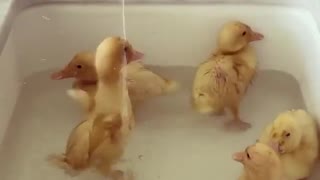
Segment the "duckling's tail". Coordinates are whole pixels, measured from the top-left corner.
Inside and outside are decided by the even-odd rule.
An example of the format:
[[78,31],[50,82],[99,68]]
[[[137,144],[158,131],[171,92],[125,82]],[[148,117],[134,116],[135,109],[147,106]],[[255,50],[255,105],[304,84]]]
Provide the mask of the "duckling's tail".
[[173,93],[179,90],[180,86],[179,83],[173,80],[171,80],[163,78],[164,79],[166,83],[166,87],[165,87],[164,91],[166,94],[171,93]]
[[88,93],[82,90],[78,89],[69,89],[68,91],[67,89],[67,94],[73,99],[79,103],[80,103],[82,107],[86,110],[90,111],[93,107],[93,102]]
[[47,157],[47,161],[55,166],[57,166],[57,167],[62,169],[66,171],[65,172],[71,176],[75,176],[79,173],[73,169],[70,165],[71,164],[68,164],[66,157],[64,154],[52,154]]
[[65,169],[69,168],[69,164],[66,161],[66,156],[63,154],[52,154],[47,157],[47,161],[54,165],[55,165],[60,168]]

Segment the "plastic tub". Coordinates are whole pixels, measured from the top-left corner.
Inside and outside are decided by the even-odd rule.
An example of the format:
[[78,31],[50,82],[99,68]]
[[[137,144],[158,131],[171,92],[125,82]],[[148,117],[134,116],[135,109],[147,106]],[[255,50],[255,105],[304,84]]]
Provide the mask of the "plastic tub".
[[[137,114],[137,126],[125,155],[123,165],[133,170],[138,180],[170,179],[237,179],[243,167],[232,160],[231,154],[254,142],[265,125],[272,120],[279,112],[293,108],[306,108],[318,118],[320,114],[320,84],[316,82],[320,72],[320,44],[317,24],[316,3],[297,1],[288,2],[280,1],[277,5],[250,3],[240,5],[207,3],[203,4],[190,3],[142,4],[130,4],[126,8],[127,37],[135,47],[146,54],[144,61],[156,72],[179,81],[182,85],[181,90],[176,94],[154,99],[146,103]],[[71,85],[71,81],[49,81],[49,74],[67,63],[77,51],[87,49],[94,50],[98,43],[107,36],[122,35],[121,8],[120,4],[60,4],[50,3],[35,7],[31,2],[21,5],[18,0],[19,14],[15,19],[1,55],[0,78],[2,85],[0,89],[3,106],[0,110],[2,134],[2,149],[0,157],[0,175],[2,180],[70,179],[61,170],[48,164],[45,159],[48,154],[62,152],[71,129],[82,120],[82,113],[78,106],[64,93]],[[252,45],[258,50],[259,71],[257,78],[248,93],[241,106],[241,116],[253,125],[250,130],[239,133],[231,133],[223,130],[222,123],[226,118],[203,116],[193,111],[190,104],[191,88],[195,67],[207,57],[215,47],[216,32],[223,23],[234,19],[241,20],[265,35],[265,39]],[[77,177],[77,179],[105,179],[90,171]],[[20,8],[28,5],[31,8]],[[313,179],[320,177],[315,175]]]

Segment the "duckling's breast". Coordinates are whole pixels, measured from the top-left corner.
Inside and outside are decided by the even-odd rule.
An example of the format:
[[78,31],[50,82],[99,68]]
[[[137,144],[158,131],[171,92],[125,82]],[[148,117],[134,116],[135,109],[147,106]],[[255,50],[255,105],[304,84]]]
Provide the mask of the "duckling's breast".
[[249,46],[246,47],[246,48],[236,55],[238,57],[242,59],[247,66],[251,69],[255,70],[257,67],[257,56],[255,51],[253,47]]

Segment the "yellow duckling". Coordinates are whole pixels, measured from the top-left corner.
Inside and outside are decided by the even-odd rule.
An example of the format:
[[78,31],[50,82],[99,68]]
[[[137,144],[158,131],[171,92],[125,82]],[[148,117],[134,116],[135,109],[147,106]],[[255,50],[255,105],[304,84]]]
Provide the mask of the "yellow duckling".
[[[75,78],[76,80],[73,85],[73,88],[67,91],[68,95],[73,99],[77,101],[87,110],[92,110],[93,104],[92,100],[95,95],[97,87],[97,76],[96,71],[94,65],[94,53],[90,52],[81,52],[76,54],[68,65],[61,70],[52,74],[50,79],[59,80],[69,78]],[[134,108],[145,100],[153,97],[168,94],[177,90],[179,86],[176,81],[166,79],[148,69],[137,59],[132,59],[133,56],[127,56],[128,64],[122,68],[122,72],[126,71],[127,75],[126,77],[127,81],[128,89],[130,98]],[[143,58],[143,53],[136,51],[139,59]],[[130,52],[134,50],[129,46],[127,52],[132,53]],[[86,97],[88,93],[89,97]]]
[[233,158],[234,160],[239,162],[243,164],[244,168],[242,173],[238,180],[290,180],[285,177],[281,163],[279,157],[274,150],[270,147],[262,143],[256,143],[256,144],[249,146],[242,152],[234,153]]
[[77,101],[82,105],[85,110],[92,110],[92,101],[86,98],[89,94],[89,97],[94,97],[97,87],[97,76],[95,68],[94,63],[95,54],[89,51],[81,51],[83,52],[76,53],[72,59],[62,70],[55,72],[51,74],[51,79],[56,80],[60,80],[68,78],[75,78],[72,88],[67,91],[67,94],[73,99]]
[[250,83],[253,79],[256,72],[257,61],[255,51],[249,44],[251,42],[263,39],[263,35],[253,31],[247,24],[236,21],[234,22],[230,22],[224,25],[220,31],[217,42],[218,48],[214,54],[207,60],[199,65],[194,79],[192,93],[192,105],[197,111],[204,114],[208,113],[218,115],[224,113],[225,108],[230,109],[233,116],[233,121],[232,121],[226,125],[236,125],[241,128],[245,129],[251,126],[249,123],[242,121],[239,115],[239,109],[240,103]]
[[[121,122],[117,114],[113,114],[105,118],[101,114],[97,117],[100,121],[100,124],[95,124],[93,117],[89,117],[88,120],[83,121],[73,129],[68,139],[66,149],[64,154],[54,154],[49,156],[48,160],[55,165],[65,170],[66,173],[72,176],[78,175],[80,172],[85,170],[90,167],[93,163],[93,153],[95,149],[102,142],[101,138],[108,139],[113,142],[117,142],[117,134],[119,133],[119,129],[121,125]],[[121,155],[121,149],[115,146],[111,146],[109,151],[113,153],[109,160],[111,162],[117,160],[117,157]]]
[[[53,155],[49,157],[49,160],[72,174],[72,171],[82,171],[90,167],[94,167],[106,176],[113,176],[112,165],[120,159],[124,151],[128,137],[135,124],[130,101],[126,87],[123,82],[123,78],[120,71],[121,70],[123,55],[127,54],[126,49],[131,44],[118,37],[106,38],[97,48],[95,67],[96,66],[98,81],[97,91],[94,99],[93,110],[89,112],[88,119],[84,121],[72,131],[68,141],[65,154],[61,155]],[[138,57],[138,55],[133,54],[133,59]]]
[[[94,98],[94,114],[100,115],[101,114],[107,117],[113,114],[117,114],[121,122],[121,126],[118,133],[113,136],[118,141],[112,141],[113,138],[101,139],[100,144],[97,145],[92,154],[92,158],[94,161],[98,170],[104,174],[109,175],[113,164],[121,158],[127,143],[129,136],[135,125],[135,121],[129,96],[125,78],[126,75],[121,73],[122,67],[126,64],[125,59],[128,58],[135,60],[140,58],[142,54],[134,50],[129,42],[119,37],[111,37],[103,40],[96,49],[95,66],[97,74],[97,79],[98,81],[96,94]],[[100,119],[96,117],[93,121],[98,124],[101,124]],[[100,135],[96,137],[102,137]]]
[[153,72],[146,67],[140,62],[139,61],[135,61],[130,63],[122,69],[123,72],[127,71],[127,82],[129,93],[130,98],[133,104],[133,106],[136,106],[140,104],[146,100],[153,97],[158,96],[164,95],[175,92],[179,89],[179,84],[175,81],[167,79]]
[[309,177],[315,165],[316,161],[318,157],[318,149],[319,145],[317,131],[317,124],[310,114],[304,110],[298,109],[284,112],[278,115],[278,117],[269,125],[266,128],[262,133],[259,139],[259,142],[270,144],[275,144],[280,155],[280,159],[283,165],[286,174],[290,179],[295,180],[305,179]]

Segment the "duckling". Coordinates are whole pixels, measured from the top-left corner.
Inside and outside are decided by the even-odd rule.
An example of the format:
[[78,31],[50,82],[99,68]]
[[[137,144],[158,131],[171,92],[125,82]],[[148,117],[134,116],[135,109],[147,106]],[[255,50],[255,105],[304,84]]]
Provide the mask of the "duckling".
[[220,31],[217,42],[218,47],[214,54],[212,55],[205,61],[198,66],[193,83],[192,96],[192,105],[199,113],[206,114],[220,115],[224,114],[226,108],[230,109],[234,120],[226,124],[227,126],[234,125],[242,129],[246,129],[252,126],[249,123],[242,121],[239,114],[239,109],[240,103],[255,75],[257,63],[255,51],[249,44],[251,41],[263,40],[263,35],[254,31],[247,25],[238,21],[232,21],[224,25]]
[[278,148],[277,149],[280,154],[280,159],[285,171],[286,175],[291,179],[295,180],[300,179],[304,179],[309,177],[313,168],[318,157],[318,149],[319,145],[317,133],[317,125],[315,121],[312,117],[307,111],[300,109],[281,112],[272,123],[268,125],[262,133],[259,139],[259,142],[270,144],[271,143],[275,144]]
[[134,107],[137,106],[146,100],[158,96],[165,95],[176,92],[179,88],[179,83],[173,80],[168,79],[157,74],[153,72],[145,66],[139,61],[135,61],[128,64],[127,66],[123,67],[122,71],[128,73],[126,78],[128,87],[129,95]]
[[[140,61],[136,59],[132,59],[133,55],[128,55],[127,59],[129,63],[120,70],[124,73],[126,71],[127,75],[126,78],[130,97],[134,108],[143,102],[145,100],[157,96],[165,95],[176,91],[179,87],[179,85],[176,81],[167,79],[155,73],[150,70]],[[75,78],[76,80],[73,85],[73,88],[68,90],[67,93],[71,98],[77,101],[87,110],[92,110],[92,100],[96,92],[97,86],[97,76],[96,71],[94,65],[94,53],[88,52],[81,52],[76,54],[69,64],[62,70],[58,72],[53,73],[51,77],[53,79],[58,80],[66,78]],[[140,59],[144,57],[143,53],[136,51]],[[132,49],[128,49],[129,54]]]
[[[121,157],[124,151],[127,141],[127,139],[135,124],[134,117],[132,112],[130,99],[120,71],[121,69],[123,56],[127,48],[131,44],[118,37],[110,37],[101,42],[97,49],[95,66],[96,66],[98,81],[97,91],[94,97],[94,103],[93,110],[88,113],[87,120],[84,121],[72,131],[68,141],[65,154],[61,155],[51,155],[48,160],[53,163],[62,168],[71,175],[80,171],[86,170],[90,167],[95,167],[101,173],[106,176],[112,176],[113,172],[112,167]],[[138,58],[138,55],[132,54],[133,58]]]
[[62,70],[55,72],[51,74],[51,79],[56,80],[60,80],[68,78],[75,78],[75,81],[73,82],[72,89],[67,90],[67,94],[73,99],[83,106],[84,109],[89,111],[92,110],[92,104],[91,97],[94,97],[95,93],[96,93],[97,75],[95,70],[94,63],[95,54],[89,51],[82,51],[75,54],[72,59]]
[[75,88],[80,88],[80,89],[84,88],[88,85],[94,85],[97,83],[96,74],[94,66],[94,58],[95,54],[89,51],[82,51],[80,52],[75,54],[72,59],[62,70],[55,72],[51,74],[51,79],[55,80],[59,80],[69,78],[75,78],[76,80],[73,84],[74,89]]
[[[110,142],[110,139],[103,140],[95,149],[92,155],[94,160],[100,163],[96,163],[96,168],[102,173],[109,175],[112,165],[119,160],[123,153],[130,135],[135,125],[135,120],[130,99],[129,96],[125,78],[126,74],[122,74],[121,71],[122,67],[126,64],[124,56],[130,55],[131,60],[135,60],[141,58],[141,54],[136,51],[129,42],[119,37],[109,37],[102,41],[97,48],[95,59],[95,67],[96,69],[98,82],[97,87],[97,91],[94,100],[95,104],[93,114],[103,114],[107,116],[115,113],[120,115],[121,125],[119,133],[115,135],[117,142]],[[98,123],[102,119],[95,118],[94,122]],[[116,158],[110,161],[110,156]],[[116,151],[112,150],[116,148]]]
[[249,146],[242,152],[234,153],[233,158],[234,160],[243,164],[244,168],[242,173],[238,180],[290,180],[285,177],[281,163],[279,157],[272,147],[269,146],[262,143],[256,143],[256,144]]
[[[92,154],[101,141],[102,138],[110,138],[110,141],[117,142],[116,136],[122,123],[121,122],[118,114],[111,114],[110,116],[105,118],[101,115],[97,116],[98,119],[100,119],[99,124],[94,124],[93,117],[89,117],[88,120],[83,121],[74,128],[71,133],[68,139],[66,149],[64,154],[55,154],[49,155],[47,160],[57,166],[65,170],[66,173],[72,176],[79,174],[79,172],[84,170],[88,168],[92,162]],[[113,149],[113,152],[118,153],[120,152]],[[113,156],[114,158],[117,156]]]

